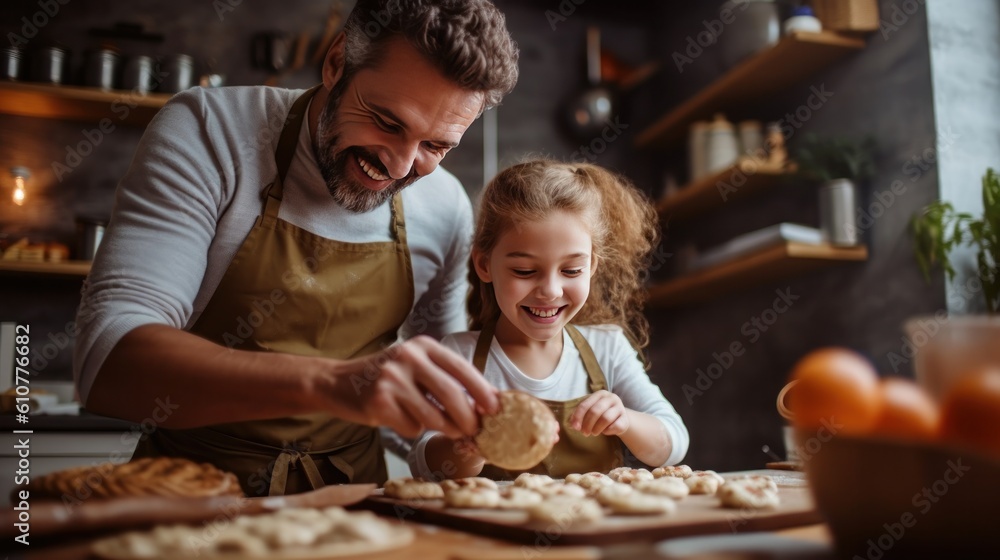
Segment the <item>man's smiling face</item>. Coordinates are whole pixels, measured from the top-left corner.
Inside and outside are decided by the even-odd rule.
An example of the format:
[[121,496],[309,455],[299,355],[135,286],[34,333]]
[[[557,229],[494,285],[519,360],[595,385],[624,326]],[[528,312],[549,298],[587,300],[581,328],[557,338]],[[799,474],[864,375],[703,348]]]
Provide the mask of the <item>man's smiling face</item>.
[[354,212],[369,212],[420,177],[431,174],[450,149],[458,145],[464,133],[480,113],[484,97],[482,93],[464,89],[447,78],[402,38],[389,39],[378,63],[336,83],[319,117],[316,146],[316,156],[322,174],[332,195],[339,204]]

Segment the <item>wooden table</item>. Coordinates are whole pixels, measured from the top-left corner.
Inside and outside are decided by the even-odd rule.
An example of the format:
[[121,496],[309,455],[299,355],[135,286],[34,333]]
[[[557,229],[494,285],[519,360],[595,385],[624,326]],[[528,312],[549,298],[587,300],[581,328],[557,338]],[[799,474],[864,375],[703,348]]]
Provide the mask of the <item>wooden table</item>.
[[[415,558],[433,560],[522,560],[607,559],[637,560],[645,558],[671,558],[666,556],[657,556],[653,543],[635,543],[607,546],[555,546],[539,547],[528,544],[521,544],[443,527],[418,523],[410,519],[403,519],[403,523],[415,529],[416,537],[413,543],[406,548],[363,556],[367,560],[385,560],[401,558]],[[84,537],[70,541],[60,536],[44,543],[34,541],[30,547],[19,545],[15,548],[7,543],[0,544],[0,555],[36,559],[80,560],[89,558],[90,545],[97,537]],[[810,525],[761,533],[771,536],[819,543],[832,551],[832,539],[825,525]],[[801,473],[784,473],[773,471],[745,471],[741,473],[724,473],[728,475],[765,473],[773,475],[801,477]],[[762,556],[747,553],[748,560],[758,559]],[[727,560],[739,558],[730,553],[726,555]],[[730,533],[717,535],[720,539]]]
[[[407,523],[416,530],[416,539],[409,547],[383,553],[364,556],[365,560],[386,560],[404,558],[415,558],[431,560],[531,560],[595,559],[602,558],[602,554],[610,557],[655,558],[651,545],[621,545],[602,549],[597,547],[552,547],[544,551],[534,550],[525,546],[439,527],[414,523]],[[85,538],[66,543],[64,539],[42,546],[33,545],[26,547],[13,548],[6,545],[0,554],[39,560],[83,560],[89,558],[89,548],[93,539]],[[829,545],[831,540],[825,525],[813,525],[805,527],[776,531],[770,534],[791,539],[799,539]],[[737,560],[736,556],[727,556],[727,559]],[[748,559],[760,557],[747,554]]]

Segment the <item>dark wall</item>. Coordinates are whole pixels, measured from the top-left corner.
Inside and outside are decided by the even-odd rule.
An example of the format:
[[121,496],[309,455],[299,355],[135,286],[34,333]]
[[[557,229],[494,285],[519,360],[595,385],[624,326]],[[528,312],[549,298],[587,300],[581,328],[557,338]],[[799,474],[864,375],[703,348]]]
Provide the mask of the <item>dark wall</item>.
[[[773,457],[760,451],[763,444],[781,453],[780,420],[773,401],[794,361],[810,349],[831,343],[852,347],[871,357],[882,371],[893,372],[886,355],[902,346],[900,325],[906,317],[943,308],[943,280],[926,285],[916,268],[905,226],[911,213],[937,196],[937,176],[933,165],[915,177],[905,172],[908,161],[936,145],[926,20],[922,10],[887,38],[872,34],[865,50],[775,98],[761,110],[760,119],[775,119],[804,103],[812,86],[824,86],[835,94],[800,130],[852,136],[873,133],[879,144],[876,176],[865,189],[866,209],[898,179],[907,187],[863,233],[872,255],[867,263],[841,265],[682,309],[650,309],[652,375],[689,424],[693,442],[687,462],[698,467],[726,470],[759,466]],[[500,167],[531,153],[593,161],[628,174],[639,187],[658,196],[667,172],[682,178],[683,153],[639,151],[632,146],[635,136],[656,118],[712,80],[721,70],[718,53],[710,49],[679,73],[670,58],[713,17],[713,3],[590,0],[581,4],[555,1],[497,0],[521,49],[521,78],[518,86],[498,110]],[[262,83],[267,74],[249,66],[249,36],[271,30],[320,34],[330,3],[308,1],[206,0],[142,1],[74,0],[64,5],[31,43],[53,37],[72,47],[77,67],[91,42],[86,30],[123,21],[139,22],[167,37],[163,45],[122,44],[124,50],[160,55],[181,52],[193,55],[200,69],[225,73],[229,85]],[[14,208],[5,189],[0,201],[0,230],[15,238],[23,235],[75,244],[74,218],[78,215],[108,215],[117,181],[127,167],[143,130],[120,125],[60,181],[52,171],[95,125],[0,115],[0,170],[26,164],[34,172],[27,206]],[[584,32],[588,23],[601,22],[603,43],[632,65],[656,58],[663,62],[659,75],[623,98],[615,140],[606,142],[568,137],[557,120],[566,99],[584,86]],[[815,187],[790,185],[744,203],[732,203],[688,226],[669,226],[660,255],[680,255],[684,246],[704,248],[739,234],[782,221],[817,224]],[[37,331],[34,343],[48,345],[52,357],[39,369],[41,378],[70,379],[70,351],[59,336],[71,325],[80,281],[44,281],[0,277],[0,320],[29,321]],[[481,118],[445,162],[474,197],[483,184],[483,127]],[[735,342],[746,348],[702,394],[685,397],[684,385],[696,386],[698,375],[716,361],[730,362],[723,354]],[[22,20],[40,10],[35,0],[15,0],[0,4],[2,32],[20,32]],[[792,307],[756,338],[743,325],[772,308],[778,289],[795,297]],[[307,87],[319,79],[311,66],[281,83],[289,87]],[[669,269],[676,257],[666,256],[661,271]],[[572,3],[573,13],[551,16]],[[233,10],[218,12],[214,6],[231,5]],[[601,147],[584,155],[580,146]],[[882,1],[886,14],[892,2]]]
[[[871,256],[867,262],[838,264],[803,276],[789,278],[682,309],[649,309],[653,326],[652,375],[681,413],[691,430],[692,446],[687,460],[693,465],[723,469],[756,468],[782,454],[781,419],[775,410],[775,398],[795,361],[810,350],[830,344],[852,348],[871,358],[882,373],[912,376],[911,365],[890,359],[890,353],[900,356],[903,332],[900,325],[909,317],[945,309],[943,282],[939,274],[930,285],[924,281],[915,264],[907,223],[913,213],[937,197],[937,171],[933,161],[924,161],[925,150],[937,150],[926,18],[922,8],[894,33],[869,35],[867,48],[794,87],[763,106],[757,118],[776,120],[806,103],[814,86],[832,93],[828,101],[812,113],[788,140],[793,151],[805,133],[856,138],[871,134],[877,142],[876,175],[862,188],[861,207],[872,220],[860,223]],[[733,201],[692,224],[668,228],[671,252],[679,256],[687,245],[702,249],[734,236],[783,221],[818,226],[818,204],[816,186],[799,181],[742,203]],[[681,73],[668,73],[660,86],[681,99],[711,79],[721,66],[716,49],[709,48]],[[676,22],[661,47],[661,59],[683,47],[687,37],[704,30],[703,20],[719,16],[710,7]],[[740,357],[727,354],[735,343],[743,353]],[[898,180],[902,195],[894,195],[889,188]],[[881,2],[882,14],[890,13],[892,2]]]

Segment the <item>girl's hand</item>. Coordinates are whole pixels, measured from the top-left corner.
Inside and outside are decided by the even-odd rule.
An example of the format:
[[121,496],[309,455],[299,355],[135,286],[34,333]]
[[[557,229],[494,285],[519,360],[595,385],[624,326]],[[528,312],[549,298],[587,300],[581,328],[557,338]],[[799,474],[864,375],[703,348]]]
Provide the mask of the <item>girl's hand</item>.
[[480,467],[485,464],[485,460],[472,437],[467,437],[453,440],[452,451],[455,457],[465,465],[470,466]]
[[601,435],[611,436],[624,434],[629,428],[630,423],[627,411],[618,395],[605,390],[601,390],[592,394],[581,403],[570,419],[570,425],[586,436]]

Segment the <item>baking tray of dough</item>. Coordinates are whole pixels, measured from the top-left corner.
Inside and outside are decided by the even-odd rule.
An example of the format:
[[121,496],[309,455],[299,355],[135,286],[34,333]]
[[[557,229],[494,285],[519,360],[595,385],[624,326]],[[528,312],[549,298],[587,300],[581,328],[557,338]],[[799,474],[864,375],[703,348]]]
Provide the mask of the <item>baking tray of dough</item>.
[[[602,545],[643,541],[655,541],[686,536],[775,530],[819,523],[823,521],[816,509],[803,479],[779,471],[747,471],[752,474],[769,474],[777,483],[781,502],[776,508],[760,510],[722,508],[716,496],[690,495],[677,502],[677,511],[670,515],[640,516],[612,515],[606,508],[604,518],[594,523],[566,526],[529,520],[525,510],[472,509],[446,508],[442,500],[398,500],[374,494],[355,506],[400,519],[443,526],[464,531],[531,545]],[[722,473],[725,478],[744,473]]]

